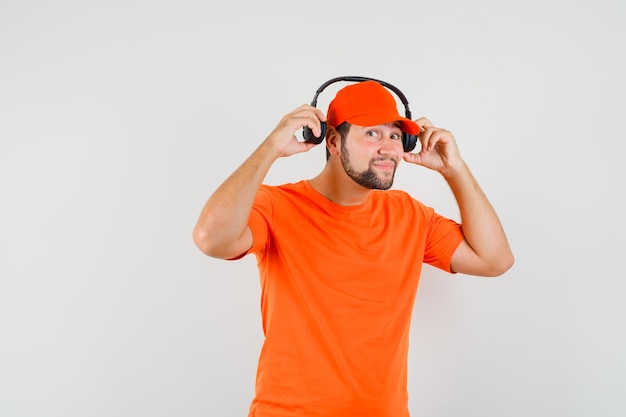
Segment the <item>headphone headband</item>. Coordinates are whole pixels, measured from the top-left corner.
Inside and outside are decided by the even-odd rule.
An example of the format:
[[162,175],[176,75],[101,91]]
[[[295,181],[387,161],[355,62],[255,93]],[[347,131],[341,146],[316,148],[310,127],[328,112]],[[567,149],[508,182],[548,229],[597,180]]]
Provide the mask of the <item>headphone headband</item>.
[[317,90],[311,103],[312,107],[316,107],[319,94],[323,91],[330,85],[340,81],[354,82],[373,81],[377,82],[387,88],[391,90],[399,97],[405,108],[405,117],[411,120],[411,112],[409,108],[409,104],[407,99],[405,95],[395,86],[384,81],[372,78],[359,76],[341,76],[329,80],[322,84]]
[[[406,118],[412,121],[411,113],[408,102],[404,94],[395,86],[384,81],[372,78],[359,76],[342,76],[340,77],[332,78],[321,85],[316,92],[311,103],[311,106],[316,107],[319,94],[331,84],[342,81],[354,82],[373,81],[394,92],[404,105]],[[315,137],[311,129],[305,126],[303,129],[303,135],[305,142],[313,143],[317,144],[321,143],[325,136],[327,127],[325,122],[321,122],[321,134],[319,137]],[[415,148],[417,141],[417,136],[403,132],[402,137],[403,148],[405,152],[410,152]]]

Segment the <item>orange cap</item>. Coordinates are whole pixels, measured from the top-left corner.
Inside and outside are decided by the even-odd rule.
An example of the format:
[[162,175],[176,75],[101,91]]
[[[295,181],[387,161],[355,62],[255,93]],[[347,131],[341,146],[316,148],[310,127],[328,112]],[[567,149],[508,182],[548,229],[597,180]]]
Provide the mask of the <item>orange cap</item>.
[[377,82],[368,80],[347,86],[337,92],[335,98],[331,101],[327,114],[327,123],[334,128],[344,122],[360,126],[374,126],[398,121],[401,125],[402,131],[417,136],[420,132],[419,126],[414,122],[398,113],[396,101],[393,96],[384,86]]

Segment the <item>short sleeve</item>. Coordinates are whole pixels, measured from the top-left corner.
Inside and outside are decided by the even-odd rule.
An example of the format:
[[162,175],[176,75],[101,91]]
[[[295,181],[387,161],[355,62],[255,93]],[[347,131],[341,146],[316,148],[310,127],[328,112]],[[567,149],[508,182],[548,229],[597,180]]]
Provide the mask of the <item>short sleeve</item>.
[[264,252],[268,246],[270,234],[271,222],[273,214],[273,208],[271,192],[267,187],[262,185],[257,193],[248,221],[248,227],[250,228],[253,238],[253,242],[252,246],[245,254],[253,253],[259,254]]
[[452,272],[450,263],[452,256],[464,238],[463,232],[460,224],[452,220],[433,212],[429,225],[424,255],[424,262],[447,272]]

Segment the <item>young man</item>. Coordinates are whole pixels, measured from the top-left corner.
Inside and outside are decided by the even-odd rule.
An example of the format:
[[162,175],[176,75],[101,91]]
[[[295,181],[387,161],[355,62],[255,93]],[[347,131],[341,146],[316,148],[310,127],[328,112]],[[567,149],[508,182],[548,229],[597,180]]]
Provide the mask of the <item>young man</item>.
[[[514,260],[498,217],[460,156],[453,134],[422,118],[413,121],[399,115],[392,94],[376,81],[364,81],[342,88],[329,106],[327,117],[317,108],[305,104],[283,117],[279,124],[243,164],[212,194],[202,211],[194,231],[194,241],[207,256],[233,260],[252,252],[257,256],[262,288],[262,316],[265,339],[258,365],[256,389],[249,416],[259,417],[318,416],[408,417],[407,370],[408,337],[413,303],[423,262],[453,273],[497,276],[510,269]],[[402,160],[440,172],[451,188],[460,207],[461,224],[441,216],[400,190],[390,190],[397,166]],[[261,184],[275,159],[310,150],[315,145],[296,140],[295,132],[305,126],[321,137],[321,122],[327,122],[326,146],[328,158],[322,172],[312,179],[276,187]],[[403,152],[402,132],[417,135],[422,149],[415,153]]]

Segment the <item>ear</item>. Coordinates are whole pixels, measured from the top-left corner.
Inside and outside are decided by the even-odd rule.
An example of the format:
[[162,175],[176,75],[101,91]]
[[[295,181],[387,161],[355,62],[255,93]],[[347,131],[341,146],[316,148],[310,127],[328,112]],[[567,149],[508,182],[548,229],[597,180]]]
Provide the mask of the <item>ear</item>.
[[327,150],[330,155],[337,154],[339,153],[340,143],[341,138],[339,134],[335,128],[329,126],[327,131],[326,138],[326,144]]

